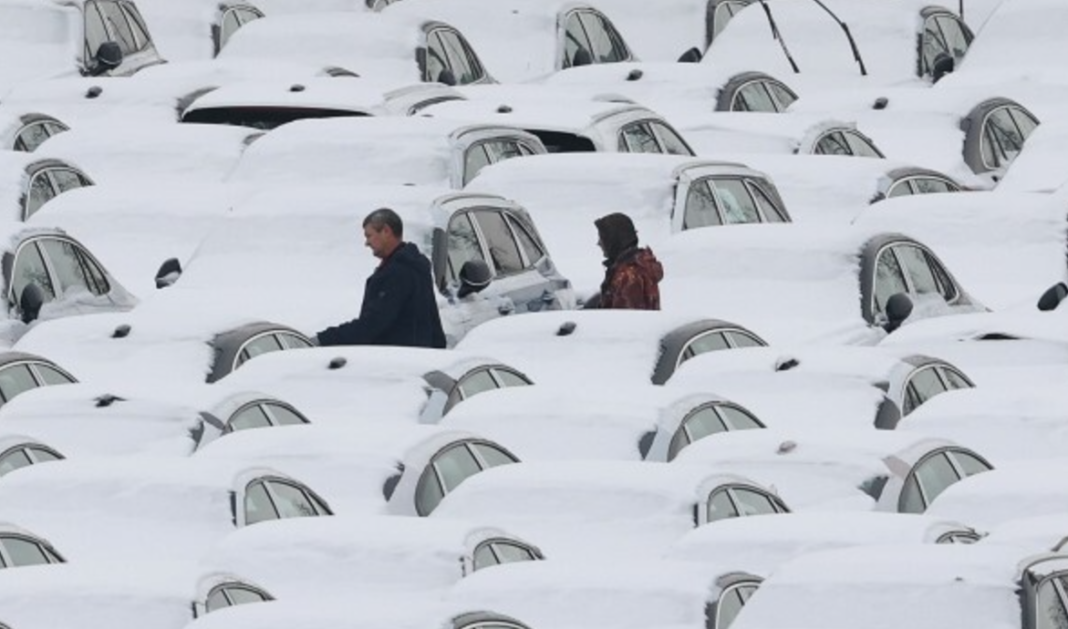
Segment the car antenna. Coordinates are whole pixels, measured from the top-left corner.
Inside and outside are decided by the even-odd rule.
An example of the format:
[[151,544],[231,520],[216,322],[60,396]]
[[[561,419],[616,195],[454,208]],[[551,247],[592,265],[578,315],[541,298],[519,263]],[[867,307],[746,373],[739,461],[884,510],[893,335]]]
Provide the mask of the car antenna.
[[860,67],[861,76],[867,76],[867,71],[858,47],[853,37],[847,24],[838,17],[831,9],[826,6],[822,0],[812,0],[832,17],[843,30],[848,40],[855,59]]
[[795,73],[800,73],[799,68],[794,59],[789,51],[785,41],[780,32],[775,21],[770,8],[765,0],[759,0],[766,14],[772,32],[773,38],[779,41],[780,45],[792,68]]

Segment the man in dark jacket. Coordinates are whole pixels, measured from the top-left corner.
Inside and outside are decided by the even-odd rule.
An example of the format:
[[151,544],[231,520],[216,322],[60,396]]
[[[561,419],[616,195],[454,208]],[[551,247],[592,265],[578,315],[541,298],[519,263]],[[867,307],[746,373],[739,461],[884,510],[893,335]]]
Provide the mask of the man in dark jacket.
[[596,220],[595,224],[599,234],[599,244],[604,254],[606,271],[598,300],[591,307],[606,309],[631,309],[660,310],[660,301],[658,283],[663,277],[663,267],[649,248],[639,248],[637,234],[631,219],[623,213],[613,213]]
[[446,344],[436,300],[430,264],[414,244],[403,242],[403,224],[401,218],[391,209],[381,208],[368,215],[363,224],[366,245],[381,262],[372,275],[367,279],[359,318],[319,332],[317,338],[319,345],[390,345],[443,348]]

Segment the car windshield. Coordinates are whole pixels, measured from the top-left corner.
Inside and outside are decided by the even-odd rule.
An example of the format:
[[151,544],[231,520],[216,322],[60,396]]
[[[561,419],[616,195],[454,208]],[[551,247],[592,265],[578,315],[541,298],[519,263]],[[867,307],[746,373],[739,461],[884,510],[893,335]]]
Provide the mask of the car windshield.
[[221,124],[247,127],[264,130],[270,130],[287,123],[298,120],[343,117],[363,117],[365,113],[337,109],[319,108],[298,108],[236,106],[232,107],[217,107],[192,110],[183,115],[182,122],[193,123]]

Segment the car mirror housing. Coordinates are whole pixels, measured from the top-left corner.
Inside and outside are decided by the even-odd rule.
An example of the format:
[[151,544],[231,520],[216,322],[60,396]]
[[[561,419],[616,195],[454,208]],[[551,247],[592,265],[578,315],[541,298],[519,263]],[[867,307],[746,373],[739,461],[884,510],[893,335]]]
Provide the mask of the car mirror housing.
[[492,280],[492,274],[487,264],[481,260],[469,260],[463,264],[459,275],[460,287],[457,295],[460,299],[471,294],[478,293],[489,285]]
[[94,62],[91,72],[92,75],[97,76],[119,67],[123,61],[123,53],[119,43],[112,41],[108,41],[101,44],[97,50],[93,58]]
[[1060,303],[1068,296],[1068,285],[1063,282],[1059,282],[1045,291],[1038,301],[1037,306],[1038,310],[1043,311],[1051,311],[1057,308]]
[[169,258],[162,263],[155,277],[155,281],[157,289],[165,288],[174,284],[178,279],[182,273],[182,268],[178,258]]
[[44,292],[38,284],[31,282],[24,287],[21,293],[19,301],[19,306],[23,323],[29,324],[38,318],[41,309],[45,301],[45,296]]
[[703,56],[700,50],[696,47],[692,47],[682,54],[677,61],[680,63],[696,63],[700,62]]
[[896,293],[889,298],[886,305],[886,313],[887,321],[884,327],[887,333],[891,333],[900,327],[905,320],[911,315],[913,308],[913,302],[906,293]]
[[932,67],[932,81],[937,82],[947,74],[952,73],[955,68],[955,59],[950,55],[944,52],[938,54],[935,58]]

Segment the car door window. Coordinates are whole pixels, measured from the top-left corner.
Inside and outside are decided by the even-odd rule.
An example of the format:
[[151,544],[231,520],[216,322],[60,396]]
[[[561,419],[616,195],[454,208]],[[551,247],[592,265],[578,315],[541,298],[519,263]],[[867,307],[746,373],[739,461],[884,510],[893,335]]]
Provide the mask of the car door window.
[[497,557],[493,551],[491,544],[487,543],[483,543],[477,547],[473,555],[473,570],[477,571],[481,569],[497,565],[499,564]]
[[682,360],[684,361],[698,355],[712,351],[716,351],[730,349],[730,346],[721,332],[708,332],[698,336],[690,341],[682,353]]
[[948,52],[955,59],[955,66],[959,66],[965,55],[969,47],[971,40],[970,34],[956,16],[943,14],[934,17],[942,34],[943,40]]
[[492,368],[491,371],[494,376],[500,383],[502,387],[530,386],[532,383],[524,377],[508,369]]
[[246,342],[238,353],[238,357],[236,363],[235,368],[239,367],[245,362],[255,357],[263,354],[281,350],[283,349],[273,334],[264,334]]
[[921,488],[925,501],[925,509],[933,500],[950,486],[957,482],[959,478],[943,452],[939,453],[921,462],[914,472]]
[[481,369],[473,373],[466,375],[459,384],[460,390],[465,399],[484,392],[497,389],[498,385],[490,374],[488,369]]
[[473,83],[480,78],[480,70],[473,58],[473,54],[465,44],[457,32],[450,29],[438,29],[437,33],[441,39],[449,66],[458,85]]
[[495,273],[495,275],[506,275],[523,271],[525,267],[522,260],[517,243],[502,214],[498,211],[478,210],[473,213],[482,234],[486,239]]
[[730,330],[723,333],[732,347],[736,348],[759,347],[763,347],[767,345],[751,335],[735,330]]
[[917,177],[912,179],[912,183],[916,194],[944,193],[958,191],[953,187],[945,180],[929,177]]
[[29,188],[29,193],[26,200],[23,215],[23,221],[34,214],[46,203],[58,194],[54,188],[52,183],[46,172],[40,171],[33,175]]
[[911,184],[911,178],[907,178],[894,181],[885,195],[889,198],[900,197],[914,194]]
[[922,47],[922,57],[924,70],[924,74],[931,75],[936,60],[940,54],[951,54],[944,39],[935,17],[929,17],[924,21],[921,49]]
[[465,263],[472,260],[485,262],[483,251],[476,232],[471,221],[470,213],[465,212],[454,216],[450,220],[447,237],[447,246],[450,278],[453,282],[457,281],[459,273]]
[[52,280],[39,250],[37,240],[22,245],[18,250],[14,267],[12,284],[13,292],[11,299],[17,304],[25,287],[31,283],[38,285],[45,294],[46,301],[55,299],[55,291],[53,287]]
[[733,100],[731,110],[738,112],[744,111],[751,112],[755,112],[776,113],[778,110],[774,102],[761,81],[752,81],[741,86],[738,90]]
[[0,478],[10,472],[33,464],[33,463],[23,449],[15,449],[4,452],[0,458]]
[[74,170],[65,168],[55,168],[47,171],[52,178],[57,190],[57,194],[71,190],[87,186],[93,184],[84,175]]
[[970,453],[962,450],[950,449],[946,453],[954,462],[962,477],[965,478],[980,473],[993,470],[992,466]]
[[425,80],[432,82],[440,82],[442,78],[442,74],[449,68],[449,64],[445,50],[444,44],[439,36],[439,31],[433,31],[427,35],[426,61]]
[[586,11],[580,11],[578,15],[590,43],[590,52],[594,63],[608,63],[624,61],[628,56],[622,43],[622,39],[611,25],[605,21],[601,15]]
[[908,293],[908,288],[903,271],[892,249],[888,247],[882,250],[879,254],[876,266],[874,286],[874,307],[877,312],[884,312],[887,302],[891,296],[900,293]]
[[236,9],[228,9],[223,15],[220,21],[219,34],[217,45],[220,50],[227,43],[229,39],[241,26],[241,22]]
[[474,449],[480,459],[480,468],[485,469],[518,462],[518,460],[501,449],[488,443],[470,442],[470,447]]
[[494,542],[492,545],[493,549],[497,556],[499,563],[507,563],[538,560],[532,549],[516,544],[507,542]]
[[766,515],[778,513],[782,511],[771,498],[759,492],[744,488],[737,487],[731,489],[735,502],[741,516],[745,516]]
[[727,430],[718,414],[715,411],[712,406],[706,406],[687,417],[683,424],[682,428],[685,434],[687,444],[691,443],[717,433],[723,432]]
[[70,384],[78,382],[68,375],[44,363],[33,363],[33,369],[39,378],[44,385],[55,385]]
[[96,292],[95,282],[91,281],[75,245],[69,241],[48,238],[40,240],[40,246],[55,273],[57,295],[66,295],[83,291],[90,292]]
[[23,127],[16,135],[13,146],[13,150],[24,152],[32,152],[46,140],[52,136],[68,129],[59,124],[46,121],[32,123]]
[[482,471],[473,455],[464,444],[459,444],[450,448],[436,458],[433,464],[440,476],[446,492],[451,491],[467,478]]
[[765,192],[762,186],[751,180],[746,180],[745,184],[756,203],[765,222],[779,223],[788,222],[785,214],[771,199],[769,195]]
[[270,427],[272,423],[259,404],[253,404],[241,410],[237,413],[233,415],[227,423],[227,431],[234,431]]
[[683,221],[683,230],[721,225],[722,223],[715,198],[709,187],[710,180],[705,179],[692,183],[688,188]]
[[463,180],[464,185],[470,182],[483,168],[491,163],[491,161],[486,149],[486,143],[478,143],[468,148],[465,154]]
[[926,367],[918,370],[910,376],[906,386],[907,395],[902,415],[906,415],[931,398],[946,391],[945,387],[933,367]]
[[274,335],[276,339],[281,346],[283,350],[309,348],[314,346],[307,340],[296,334],[285,332],[276,332]]
[[731,518],[738,517],[738,513],[725,488],[714,492],[708,503],[707,508],[707,521],[710,522]]
[[902,244],[893,246],[894,252],[906,275],[911,282],[913,292],[920,295],[935,294],[942,294],[934,272],[929,265],[924,251],[915,246]]
[[543,258],[546,254],[542,248],[522,224],[511,215],[505,215],[508,224],[517,238],[519,245],[526,257],[528,267],[532,266]]
[[309,424],[308,420],[298,413],[291,409],[280,404],[267,402],[262,405],[263,410],[267,415],[272,425],[300,425]]
[[1027,139],[1038,125],[1038,121],[1025,111],[1017,107],[1008,107],[1007,110],[1025,140]]
[[991,150],[990,163],[986,164],[990,169],[1006,165],[1014,159],[1022,149],[1024,142],[1024,138],[1007,108],[1003,107],[996,110],[987,116],[984,126],[984,139]]
[[621,152],[644,153],[662,153],[661,149],[652,131],[646,122],[636,122],[623,127],[620,133],[620,144],[619,149]]
[[745,411],[730,405],[718,405],[717,410],[729,430],[738,430],[759,429],[763,428],[759,421]]
[[[565,20],[565,42],[564,46],[565,56],[563,64],[564,68],[582,65],[581,61],[592,63],[591,43],[580,21],[578,12],[572,11]],[[586,59],[581,59],[584,55]],[[581,60],[577,64],[576,60]]]
[[268,486],[279,518],[310,517],[322,515],[317,506],[302,489],[291,484],[277,481],[269,481]]
[[823,136],[816,144],[815,153],[823,155],[852,155],[852,150],[847,140],[841,132],[833,132]]
[[757,223],[761,222],[756,205],[744,183],[740,180],[723,178],[714,180],[717,195],[722,203],[724,220],[726,224],[734,224]]
[[39,544],[23,539],[12,537],[5,537],[0,539],[11,560],[11,567],[15,567],[37,565],[42,565],[54,563],[46,552]]
[[109,0],[99,0],[97,4],[112,40],[118,43],[123,53],[127,55],[137,52],[140,48],[134,32],[127,20],[126,15],[117,2]]
[[946,366],[940,366],[938,370],[948,390],[955,390],[960,389],[973,388],[973,386],[965,376],[956,370]]
[[781,112],[785,111],[791,104],[797,100],[797,96],[791,91],[784,86],[776,82],[770,81],[764,81],[763,83],[775,105],[776,111]]
[[1068,579],[1062,573],[1042,580],[1036,592],[1034,629],[1068,629],[1068,603],[1065,592],[1068,591]]
[[872,142],[858,133],[846,130],[843,134],[849,144],[851,155],[860,157],[883,158],[881,152],[876,148]]
[[90,1],[85,4],[83,9],[84,17],[85,43],[85,59],[87,64],[94,58],[101,44],[110,40],[105,26],[103,17],[98,9],[96,1]]
[[28,365],[24,363],[18,363],[0,370],[0,395],[2,395],[4,402],[9,402],[15,397],[29,390],[36,388],[38,385],[32,374]]
[[716,608],[716,615],[714,629],[728,629],[741,611],[749,597],[756,591],[757,585],[750,583],[745,583],[729,587],[720,594]]
[[672,129],[666,125],[655,121],[649,121],[649,126],[654,132],[662,145],[665,153],[672,155],[692,156],[695,155],[681,137]]

